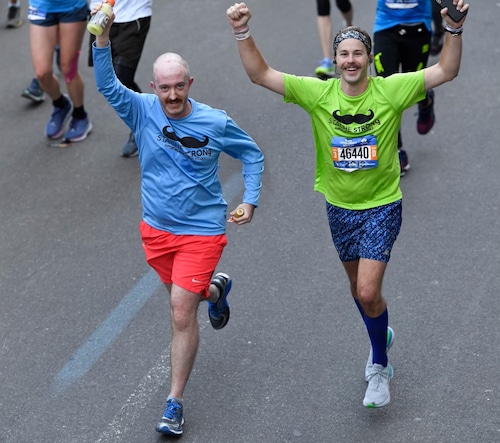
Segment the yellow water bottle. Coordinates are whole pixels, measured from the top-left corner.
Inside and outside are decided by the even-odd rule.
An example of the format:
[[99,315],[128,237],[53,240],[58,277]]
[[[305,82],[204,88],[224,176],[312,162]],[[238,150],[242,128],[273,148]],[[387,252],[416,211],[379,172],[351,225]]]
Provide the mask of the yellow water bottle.
[[113,11],[113,7],[115,3],[115,0],[105,0],[101,5],[100,9],[92,16],[87,25],[87,30],[91,33],[97,36],[101,35],[109,20]]

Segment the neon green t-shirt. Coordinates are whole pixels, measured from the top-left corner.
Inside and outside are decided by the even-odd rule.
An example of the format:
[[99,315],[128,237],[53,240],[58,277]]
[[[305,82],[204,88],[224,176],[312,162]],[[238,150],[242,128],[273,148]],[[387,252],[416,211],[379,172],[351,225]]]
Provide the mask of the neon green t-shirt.
[[310,114],[316,151],[316,173],[314,190],[322,193],[330,204],[347,209],[360,210],[376,207],[399,200],[402,195],[399,185],[400,169],[397,148],[398,132],[401,124],[402,112],[425,98],[423,70],[414,73],[397,74],[387,77],[369,77],[368,89],[359,96],[351,97],[346,95],[340,90],[340,79],[323,80],[286,74],[284,78],[285,92],[284,101],[297,104]]

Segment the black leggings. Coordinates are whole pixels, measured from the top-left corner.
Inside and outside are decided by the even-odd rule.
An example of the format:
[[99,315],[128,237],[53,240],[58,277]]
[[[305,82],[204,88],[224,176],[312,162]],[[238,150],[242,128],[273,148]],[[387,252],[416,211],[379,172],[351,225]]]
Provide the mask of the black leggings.
[[[398,72],[412,72],[420,70],[427,66],[431,37],[431,33],[423,23],[418,25],[410,26],[399,25],[391,28],[376,32],[374,35],[374,65],[378,76],[386,77]],[[401,133],[398,134],[398,148],[402,148],[402,140]],[[422,100],[425,104],[426,99]]]
[[[137,67],[141,57],[144,46],[150,27],[151,17],[145,17],[130,22],[120,23],[113,23],[110,30],[110,36],[113,65],[118,79],[127,87],[137,92],[142,92],[134,79]],[[91,34],[89,40],[89,55],[88,60],[89,66],[93,66],[91,46],[96,37]]]
[[[331,9],[330,4],[330,0],[317,0],[317,16],[329,16]],[[336,0],[336,4],[338,9],[343,13],[349,12],[352,7],[350,0]]]
[[412,26],[397,26],[374,33],[374,64],[378,75],[386,77],[397,72],[413,72],[425,68],[428,62],[429,52],[428,48],[431,40],[431,33],[423,24]]

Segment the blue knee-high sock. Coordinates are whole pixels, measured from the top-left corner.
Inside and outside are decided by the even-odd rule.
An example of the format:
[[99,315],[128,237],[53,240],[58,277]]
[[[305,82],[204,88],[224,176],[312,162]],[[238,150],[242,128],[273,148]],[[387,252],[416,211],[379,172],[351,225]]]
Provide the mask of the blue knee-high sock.
[[371,318],[365,315],[364,319],[368,332],[372,346],[373,354],[373,362],[383,366],[387,366],[388,361],[386,352],[387,340],[388,314],[387,308],[379,317]]
[[362,307],[358,300],[355,298],[353,298],[361,315],[364,321],[366,316]]

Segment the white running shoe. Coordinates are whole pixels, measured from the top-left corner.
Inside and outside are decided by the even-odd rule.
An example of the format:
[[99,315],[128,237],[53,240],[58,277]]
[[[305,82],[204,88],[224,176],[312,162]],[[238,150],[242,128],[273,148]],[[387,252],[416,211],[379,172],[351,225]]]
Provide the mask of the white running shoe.
[[372,372],[369,379],[368,385],[363,402],[363,406],[370,408],[378,408],[387,405],[390,401],[389,383],[393,375],[393,370],[391,365],[389,362],[385,368],[379,364],[373,364]]

